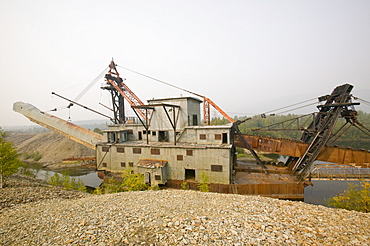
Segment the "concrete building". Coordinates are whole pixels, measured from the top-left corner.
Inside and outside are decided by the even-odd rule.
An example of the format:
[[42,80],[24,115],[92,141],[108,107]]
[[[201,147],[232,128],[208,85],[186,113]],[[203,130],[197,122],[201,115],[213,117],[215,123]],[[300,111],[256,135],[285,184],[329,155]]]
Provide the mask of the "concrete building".
[[164,184],[170,181],[199,181],[200,175],[203,171],[209,178],[209,183],[228,184],[232,183],[233,166],[236,160],[231,139],[231,124],[220,126],[201,126],[200,107],[201,101],[191,97],[156,99],[148,100],[149,104],[137,107],[149,115],[148,120],[139,122],[135,120],[129,123],[109,126],[108,130],[104,132],[104,141],[96,144],[98,170],[117,173],[127,170],[144,174],[146,182],[152,185]]

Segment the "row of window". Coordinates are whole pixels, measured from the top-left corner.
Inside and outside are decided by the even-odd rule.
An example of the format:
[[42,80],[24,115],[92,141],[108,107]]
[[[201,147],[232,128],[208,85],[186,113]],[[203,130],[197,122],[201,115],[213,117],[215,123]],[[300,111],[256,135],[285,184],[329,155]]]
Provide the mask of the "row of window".
[[[223,170],[223,169],[222,165],[211,165],[211,171],[216,172],[222,172]],[[133,162],[129,161],[131,162],[128,162],[128,166],[130,167],[134,167]],[[126,162],[121,162],[121,167],[126,167]],[[104,167],[107,167],[107,163],[102,163],[103,168]],[[179,156],[181,156],[182,159],[182,155],[178,155],[178,159],[176,160],[179,160]]]
[[[152,155],[160,155],[160,149],[156,148],[151,148],[151,150],[150,150]],[[132,148],[133,152],[133,154],[141,154],[141,148]],[[125,151],[124,147],[117,147],[116,149],[117,153],[125,153]],[[187,150],[186,151],[186,155],[189,156],[193,156],[193,150],[189,149]],[[102,149],[103,152],[109,152],[110,147],[108,146],[103,146]]]
[[[227,133],[224,133],[220,134],[214,134],[214,140],[222,140],[222,143],[225,144],[227,143]],[[199,134],[199,139],[202,140],[206,140],[207,138],[207,134]]]

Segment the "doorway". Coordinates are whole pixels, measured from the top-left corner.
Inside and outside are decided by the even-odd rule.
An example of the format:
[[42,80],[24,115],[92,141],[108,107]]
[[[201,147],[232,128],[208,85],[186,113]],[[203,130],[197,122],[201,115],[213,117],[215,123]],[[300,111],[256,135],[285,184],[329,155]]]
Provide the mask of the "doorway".
[[195,170],[193,169],[185,169],[185,180],[195,181]]

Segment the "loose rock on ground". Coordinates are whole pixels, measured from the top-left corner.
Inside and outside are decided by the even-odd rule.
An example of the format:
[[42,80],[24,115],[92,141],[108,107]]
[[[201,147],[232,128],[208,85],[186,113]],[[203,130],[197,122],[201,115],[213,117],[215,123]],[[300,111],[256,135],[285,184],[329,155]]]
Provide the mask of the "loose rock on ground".
[[88,195],[84,197],[68,199],[62,198],[40,200],[3,208],[0,212],[0,245],[6,245],[369,245],[370,237],[370,214],[342,210],[307,204],[300,202],[287,201],[255,196],[209,193],[181,190],[160,190],[155,191],[129,192],[96,196]]

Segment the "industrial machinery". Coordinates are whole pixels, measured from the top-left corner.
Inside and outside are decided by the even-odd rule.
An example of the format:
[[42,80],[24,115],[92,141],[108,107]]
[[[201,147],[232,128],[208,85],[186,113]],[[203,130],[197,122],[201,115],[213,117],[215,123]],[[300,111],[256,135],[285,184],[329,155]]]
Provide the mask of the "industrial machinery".
[[[30,105],[19,102],[14,104],[14,110],[24,115],[36,123],[63,134],[96,150],[97,169],[105,173],[113,172],[121,172],[127,169],[132,169],[145,175],[147,182],[154,184],[166,184],[175,188],[185,181],[196,184],[199,180],[200,173],[206,171],[210,178],[211,191],[245,194],[258,194],[283,198],[302,198],[305,183],[315,160],[320,160],[345,165],[368,166],[370,162],[370,153],[366,150],[357,150],[328,146],[328,142],[340,136],[339,132],[334,132],[334,126],[340,117],[346,118],[346,123],[361,128],[366,134],[370,133],[357,119],[354,105],[360,104],[352,102],[352,85],[346,84],[336,87],[331,94],[319,98],[319,112],[312,115],[312,122],[306,127],[297,127],[303,133],[299,141],[243,134],[238,127],[250,118],[236,122],[209,98],[159,80],[157,81],[187,92],[202,99],[191,97],[172,98],[148,100],[149,104],[145,105],[127,86],[117,70],[117,66],[112,59],[109,65],[109,70],[105,76],[106,84],[100,88],[111,93],[113,117],[102,114],[76,102],[54,93],[65,100],[109,118],[113,122],[103,136],[79,127],[41,111]],[[263,162],[255,151],[280,154],[288,157],[285,163],[271,165]],[[238,163],[235,156],[235,147],[249,149],[257,163]],[[211,126],[210,105],[231,123],[220,126]],[[129,104],[142,124],[127,119],[125,115],[125,99]],[[258,130],[285,130],[278,123]],[[200,125],[200,103],[203,103],[203,126]]]

